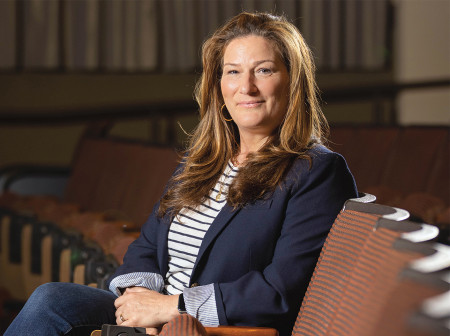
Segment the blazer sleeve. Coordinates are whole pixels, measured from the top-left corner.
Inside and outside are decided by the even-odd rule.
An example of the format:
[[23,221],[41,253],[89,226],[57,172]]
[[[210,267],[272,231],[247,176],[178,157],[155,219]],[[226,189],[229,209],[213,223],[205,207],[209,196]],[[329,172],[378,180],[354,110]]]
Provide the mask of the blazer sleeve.
[[284,217],[278,219],[282,224],[281,232],[276,242],[275,250],[271,263],[261,271],[251,271],[235,281],[224,283],[215,283],[216,300],[220,324],[264,326],[276,327],[280,331],[280,335],[290,334],[301,303],[322,247],[333,222],[346,200],[357,196],[356,185],[345,161],[341,155],[325,150],[312,154],[312,164],[311,169],[307,160],[297,160],[286,179],[286,186],[275,192],[273,202],[277,202],[276,197],[285,197],[284,206],[285,206]]

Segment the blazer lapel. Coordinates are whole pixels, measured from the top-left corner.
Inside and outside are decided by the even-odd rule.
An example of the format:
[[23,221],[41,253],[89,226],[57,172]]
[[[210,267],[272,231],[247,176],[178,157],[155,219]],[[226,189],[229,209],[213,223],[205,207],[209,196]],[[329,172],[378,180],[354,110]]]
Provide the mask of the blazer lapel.
[[234,210],[230,205],[226,204],[219,213],[215,219],[206,233],[201,244],[197,258],[192,272],[191,279],[192,280],[198,264],[205,252],[214,240],[222,231],[228,224],[231,220],[240,210],[240,208]]
[[169,216],[164,216],[161,220],[160,226],[158,234],[158,246],[157,250],[158,256],[158,261],[160,269],[161,274],[164,278],[168,270],[168,236],[170,224]]

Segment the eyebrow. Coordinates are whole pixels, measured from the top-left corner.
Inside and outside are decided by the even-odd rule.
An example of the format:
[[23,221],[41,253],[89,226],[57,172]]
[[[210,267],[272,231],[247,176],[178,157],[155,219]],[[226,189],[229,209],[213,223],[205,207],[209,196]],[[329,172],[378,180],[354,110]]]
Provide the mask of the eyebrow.
[[[257,61],[253,64],[256,66],[263,63],[268,62],[277,63],[273,60],[267,59],[268,60],[263,60]],[[241,64],[235,63],[224,63],[223,67],[224,66],[238,66]]]

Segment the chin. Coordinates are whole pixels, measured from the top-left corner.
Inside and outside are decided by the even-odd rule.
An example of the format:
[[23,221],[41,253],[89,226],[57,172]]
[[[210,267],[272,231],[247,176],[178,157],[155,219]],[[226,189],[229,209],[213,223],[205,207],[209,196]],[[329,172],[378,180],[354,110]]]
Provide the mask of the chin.
[[262,126],[262,122],[258,121],[253,121],[255,120],[249,121],[251,120],[247,120],[245,121],[237,122],[238,127],[243,128],[250,129],[257,128]]

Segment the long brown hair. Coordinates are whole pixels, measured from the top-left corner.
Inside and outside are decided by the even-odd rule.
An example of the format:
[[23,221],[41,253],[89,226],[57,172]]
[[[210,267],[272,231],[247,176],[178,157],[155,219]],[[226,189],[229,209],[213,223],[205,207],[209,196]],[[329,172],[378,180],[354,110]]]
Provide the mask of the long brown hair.
[[195,96],[199,106],[200,122],[192,134],[181,171],[173,177],[166,192],[161,201],[159,209],[159,216],[169,213],[173,216],[186,206],[194,207],[204,202],[231,158],[239,152],[239,133],[235,124],[224,120],[221,109],[224,102],[221,92],[220,85],[224,52],[229,43],[235,38],[253,35],[264,37],[275,45],[289,73],[289,102],[285,117],[276,132],[259,151],[248,154],[245,166],[239,167],[239,172],[230,187],[227,198],[228,203],[235,207],[239,207],[260,198],[273,191],[280,183],[295,159],[299,158],[310,159],[306,151],[315,144],[320,143],[323,136],[328,130],[328,125],[321,111],[318,100],[315,78],[315,68],[311,52],[297,28],[283,17],[262,13],[251,13],[243,12],[232,18],[220,28],[203,44],[202,53],[203,70],[195,91]]

